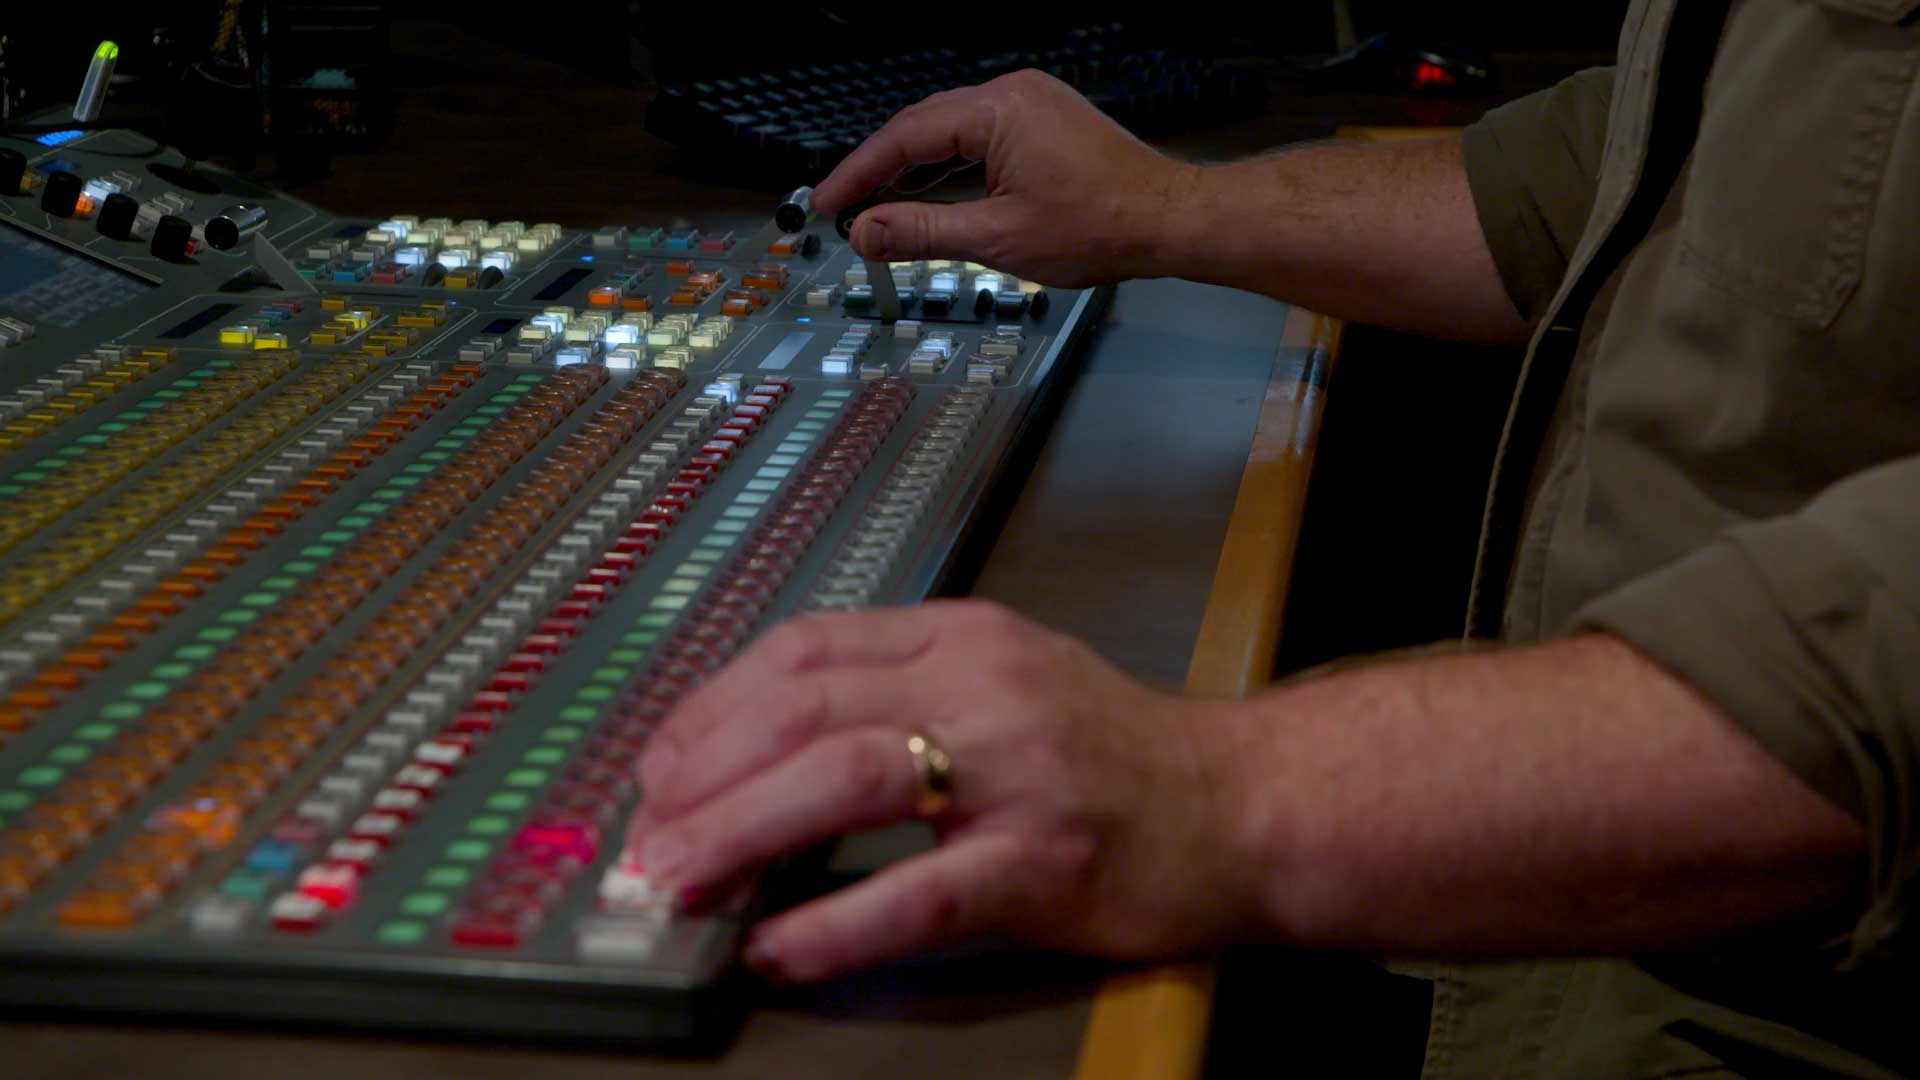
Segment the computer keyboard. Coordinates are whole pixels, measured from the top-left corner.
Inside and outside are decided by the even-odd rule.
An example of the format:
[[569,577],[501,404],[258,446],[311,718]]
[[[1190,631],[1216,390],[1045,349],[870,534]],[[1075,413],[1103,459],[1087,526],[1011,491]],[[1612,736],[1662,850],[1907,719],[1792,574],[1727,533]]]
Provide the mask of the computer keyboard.
[[823,62],[694,79],[663,81],[645,119],[650,130],[668,140],[752,169],[771,184],[818,178],[899,110],[941,90],[980,83],[1015,70],[1035,67],[1061,78],[1114,118],[1139,132],[1165,125],[1210,122],[1245,114],[1259,103],[1262,86],[1258,70],[1200,54],[1157,47],[1120,24],[1072,30],[1041,46],[969,51],[944,46],[871,59]]

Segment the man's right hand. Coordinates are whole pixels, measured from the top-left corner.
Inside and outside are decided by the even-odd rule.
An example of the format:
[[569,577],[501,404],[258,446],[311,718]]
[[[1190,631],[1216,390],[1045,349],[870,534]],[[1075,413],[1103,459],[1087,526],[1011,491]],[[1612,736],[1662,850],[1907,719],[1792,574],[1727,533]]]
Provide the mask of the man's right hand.
[[1197,171],[1147,147],[1058,79],[1027,69],[976,86],[940,92],[902,111],[843,161],[814,191],[814,207],[829,215],[891,182],[908,168],[961,158],[986,162],[986,199],[948,204],[897,201],[869,208],[853,225],[851,244],[864,257],[896,261],[929,258],[968,259],[1054,287],[1082,287],[1171,272],[1161,263],[1168,247],[1160,238],[1178,217],[1172,208]]

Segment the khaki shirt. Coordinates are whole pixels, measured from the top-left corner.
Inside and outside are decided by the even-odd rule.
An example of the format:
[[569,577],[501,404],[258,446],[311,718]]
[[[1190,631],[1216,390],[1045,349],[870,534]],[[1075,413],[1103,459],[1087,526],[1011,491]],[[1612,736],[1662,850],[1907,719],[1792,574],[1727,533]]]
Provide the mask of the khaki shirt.
[[1437,981],[1427,1077],[1888,1076],[1920,1069],[1920,1039],[1907,1000],[1918,966],[1901,955],[1920,842],[1920,81],[1919,0],[1640,0],[1628,12],[1616,65],[1496,110],[1465,134],[1466,163],[1477,210],[1505,284],[1523,314],[1539,323],[1510,413],[1487,505],[1471,632],[1523,642],[1600,628],[1618,634],[1705,693],[1762,745],[1870,831],[1873,858],[1856,907],[1838,924],[1786,929],[1691,956],[1452,967]]

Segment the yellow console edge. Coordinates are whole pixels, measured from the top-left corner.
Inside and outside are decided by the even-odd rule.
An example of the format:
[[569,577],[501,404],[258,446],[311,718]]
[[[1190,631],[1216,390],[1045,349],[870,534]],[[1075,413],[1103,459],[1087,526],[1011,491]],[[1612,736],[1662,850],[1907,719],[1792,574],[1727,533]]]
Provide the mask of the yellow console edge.
[[[1186,678],[1186,691],[1196,695],[1245,695],[1268,683],[1271,675],[1325,400],[1324,381],[1338,352],[1344,328],[1342,322],[1295,307],[1283,327],[1281,349],[1307,349],[1305,365],[1269,382]],[[1106,981],[1096,998],[1075,1073],[1078,1080],[1197,1078],[1203,1066],[1215,978],[1214,964],[1203,960],[1123,973]]]

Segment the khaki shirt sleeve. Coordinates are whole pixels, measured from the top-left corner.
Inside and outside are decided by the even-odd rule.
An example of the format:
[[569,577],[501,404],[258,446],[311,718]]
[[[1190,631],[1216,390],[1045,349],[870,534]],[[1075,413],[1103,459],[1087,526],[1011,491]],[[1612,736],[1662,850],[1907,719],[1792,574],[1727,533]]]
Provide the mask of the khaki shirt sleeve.
[[1867,469],[1827,489],[1798,513],[1734,528],[1700,550],[1590,602],[1573,619],[1574,628],[1613,631],[1695,687],[1813,788],[1858,819],[1871,835],[1870,903],[1853,930],[1849,959],[1854,963],[1886,950],[1912,897],[1920,857],[1920,595],[1920,456]]
[[1554,87],[1498,107],[1463,132],[1465,166],[1476,211],[1504,285],[1524,319],[1535,320],[1555,295],[1592,209],[1606,137],[1613,85],[1612,67],[1583,70]]

